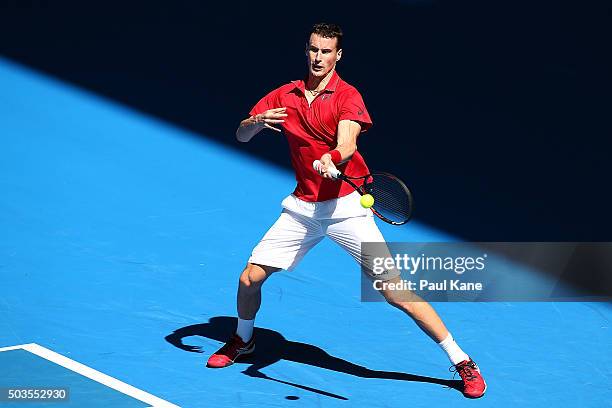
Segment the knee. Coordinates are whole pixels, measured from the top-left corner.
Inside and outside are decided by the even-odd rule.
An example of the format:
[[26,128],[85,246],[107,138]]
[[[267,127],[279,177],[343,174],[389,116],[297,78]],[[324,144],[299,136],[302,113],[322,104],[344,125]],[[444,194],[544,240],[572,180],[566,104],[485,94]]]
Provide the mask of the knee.
[[402,311],[411,316],[415,315],[414,314],[415,306],[414,302],[409,302],[386,298],[387,302],[392,306]]
[[404,292],[400,293],[392,291],[390,292],[381,292],[388,304],[402,311],[411,316],[414,315],[415,311],[418,306],[418,302],[423,300],[418,297],[418,296],[411,292]]
[[246,289],[258,289],[263,283],[267,277],[267,273],[265,269],[257,265],[252,264],[248,264],[243,271],[240,276],[239,280],[240,286]]

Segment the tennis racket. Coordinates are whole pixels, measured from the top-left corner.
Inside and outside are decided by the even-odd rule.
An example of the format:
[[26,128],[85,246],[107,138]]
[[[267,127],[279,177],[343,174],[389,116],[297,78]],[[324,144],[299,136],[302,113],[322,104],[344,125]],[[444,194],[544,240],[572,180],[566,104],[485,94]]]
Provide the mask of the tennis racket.
[[[373,213],[383,221],[393,225],[402,225],[408,222],[412,215],[414,205],[412,194],[406,185],[398,178],[391,174],[383,172],[376,172],[362,176],[348,176],[342,173],[339,170],[335,169],[329,173],[335,178],[347,183],[362,195],[368,194],[372,195],[374,199],[374,203],[371,209]],[[321,163],[318,159],[313,162],[313,167],[318,173]],[[355,183],[359,180],[364,180],[361,187]]]

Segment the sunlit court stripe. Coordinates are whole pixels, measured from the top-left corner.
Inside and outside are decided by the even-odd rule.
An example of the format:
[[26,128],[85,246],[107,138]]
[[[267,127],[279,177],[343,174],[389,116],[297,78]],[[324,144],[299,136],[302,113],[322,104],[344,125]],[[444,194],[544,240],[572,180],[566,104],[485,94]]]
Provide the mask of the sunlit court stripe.
[[34,343],[26,344],[0,348],[0,352],[22,349],[59,365],[106,386],[150,405],[150,408],[179,408],[178,406],[132,386],[80,363],[39,345]]

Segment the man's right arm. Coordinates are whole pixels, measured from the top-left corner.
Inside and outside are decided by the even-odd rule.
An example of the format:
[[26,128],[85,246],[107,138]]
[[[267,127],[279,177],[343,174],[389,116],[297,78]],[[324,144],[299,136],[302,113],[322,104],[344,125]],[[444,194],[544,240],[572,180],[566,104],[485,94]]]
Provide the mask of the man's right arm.
[[255,135],[264,128],[262,122],[257,122],[256,115],[245,119],[241,122],[236,132],[236,137],[238,141],[243,142],[248,142]]
[[260,114],[255,115],[245,119],[241,122],[236,132],[236,137],[239,142],[247,142],[258,133],[265,128],[268,128],[278,132],[282,131],[272,125],[284,123],[284,117],[287,117],[286,108],[282,107],[268,110]]

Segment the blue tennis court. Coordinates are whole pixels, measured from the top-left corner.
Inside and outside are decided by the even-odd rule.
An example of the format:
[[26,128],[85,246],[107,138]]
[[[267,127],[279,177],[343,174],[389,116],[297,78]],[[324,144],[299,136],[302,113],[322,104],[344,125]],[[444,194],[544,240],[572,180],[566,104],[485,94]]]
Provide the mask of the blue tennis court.
[[[603,407],[612,402],[611,308],[609,303],[436,303],[436,308],[467,352],[473,354],[488,382],[487,396],[477,401],[467,400],[457,390],[445,356],[408,318],[386,304],[360,302],[358,265],[331,242],[323,240],[294,272],[278,273],[264,287],[264,301],[256,322],[257,354],[224,370],[206,369],[206,360],[234,330],[236,282],[252,248],[280,213],[279,203],[294,187],[293,175],[241,152],[216,143],[0,58],[0,387],[44,385],[70,387],[71,401],[54,405],[131,407],[148,406],[217,407],[256,406],[345,407],[517,406],[526,407],[557,406]],[[416,221],[400,228],[379,224],[388,241],[453,241],[459,238]]]

